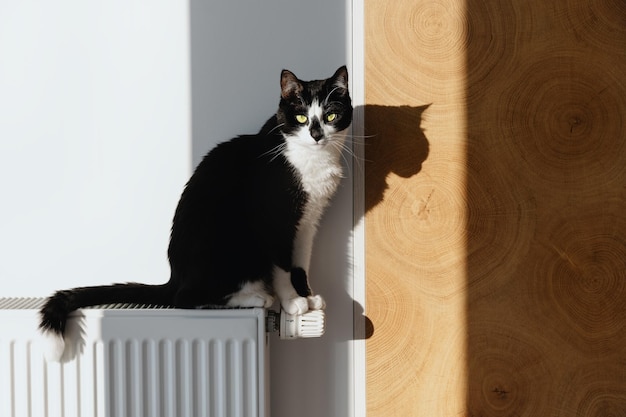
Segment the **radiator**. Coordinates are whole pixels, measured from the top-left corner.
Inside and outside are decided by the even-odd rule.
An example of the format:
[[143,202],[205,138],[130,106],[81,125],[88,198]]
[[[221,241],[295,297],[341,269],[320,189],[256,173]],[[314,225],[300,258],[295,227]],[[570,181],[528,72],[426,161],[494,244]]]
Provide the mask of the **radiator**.
[[62,363],[47,363],[43,355],[43,344],[38,332],[38,311],[43,299],[0,299],[0,417],[204,417],[269,417],[268,338],[266,331],[266,311],[262,309],[189,310],[109,306],[78,310],[68,322],[67,332],[73,335],[66,349]]

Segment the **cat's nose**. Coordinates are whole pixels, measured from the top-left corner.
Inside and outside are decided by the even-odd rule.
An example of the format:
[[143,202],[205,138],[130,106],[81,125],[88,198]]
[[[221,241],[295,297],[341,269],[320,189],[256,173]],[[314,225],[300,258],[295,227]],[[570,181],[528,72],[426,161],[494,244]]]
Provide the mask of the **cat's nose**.
[[317,142],[319,142],[324,137],[324,133],[322,128],[317,118],[314,118],[310,126],[310,133],[312,138]]

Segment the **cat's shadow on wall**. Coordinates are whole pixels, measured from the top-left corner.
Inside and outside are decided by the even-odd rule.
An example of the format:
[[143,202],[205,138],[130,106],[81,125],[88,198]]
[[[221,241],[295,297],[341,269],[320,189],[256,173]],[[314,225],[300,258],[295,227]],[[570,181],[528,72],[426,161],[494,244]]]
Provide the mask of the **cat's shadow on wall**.
[[364,143],[365,159],[362,163],[365,170],[365,214],[381,203],[388,188],[387,181],[388,176],[392,173],[403,178],[409,178],[421,172],[423,162],[427,159],[429,152],[429,144],[422,126],[423,113],[429,108],[430,104],[420,106],[391,106],[369,105],[364,106],[363,113],[365,118]]
[[[383,202],[389,187],[387,180],[390,175],[396,175],[402,178],[409,178],[419,174],[422,169],[422,165],[429,155],[429,142],[422,126],[423,114],[431,106],[429,104],[420,106],[394,106],[366,105],[354,110],[365,119],[365,127],[362,138],[356,137],[355,140],[362,144],[364,152],[363,160],[355,160],[353,164],[353,171],[360,170],[360,175],[364,178],[363,203],[363,215],[368,213]],[[375,324],[365,315],[363,307],[354,299],[354,314],[363,316],[365,323],[364,334],[354,337],[368,339],[374,334]]]

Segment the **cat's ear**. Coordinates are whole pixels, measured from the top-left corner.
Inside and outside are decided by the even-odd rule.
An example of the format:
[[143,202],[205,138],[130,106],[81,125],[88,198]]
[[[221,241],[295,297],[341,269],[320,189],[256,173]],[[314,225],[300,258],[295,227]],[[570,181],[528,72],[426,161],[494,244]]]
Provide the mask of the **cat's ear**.
[[297,96],[303,89],[302,83],[300,81],[290,70],[283,69],[281,73],[281,94],[282,98],[286,99],[290,97]]
[[348,91],[348,72],[345,65],[340,67],[331,78],[333,85],[342,89],[346,92]]

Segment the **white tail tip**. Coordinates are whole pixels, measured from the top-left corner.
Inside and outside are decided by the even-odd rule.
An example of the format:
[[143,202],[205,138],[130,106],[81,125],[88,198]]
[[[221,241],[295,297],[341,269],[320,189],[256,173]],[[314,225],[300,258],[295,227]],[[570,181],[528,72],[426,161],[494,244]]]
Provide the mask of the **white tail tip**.
[[42,346],[44,347],[44,355],[45,359],[49,362],[61,362],[65,348],[65,342],[63,337],[54,332],[46,330],[41,333]]

